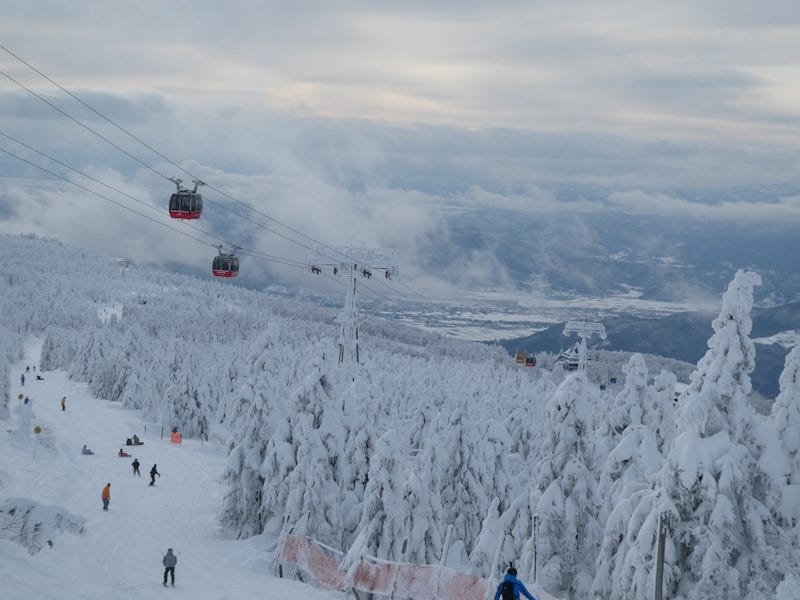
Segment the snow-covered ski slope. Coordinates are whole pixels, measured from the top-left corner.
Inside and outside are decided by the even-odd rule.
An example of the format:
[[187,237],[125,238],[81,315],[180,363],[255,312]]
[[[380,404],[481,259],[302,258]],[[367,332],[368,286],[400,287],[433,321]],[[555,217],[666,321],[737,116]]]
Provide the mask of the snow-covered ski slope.
[[[4,600],[69,600],[155,598],[160,594],[193,600],[278,599],[301,597],[305,600],[339,600],[343,595],[275,577],[264,563],[264,547],[269,541],[262,536],[240,541],[218,539],[215,515],[220,505],[220,489],[217,478],[225,463],[225,450],[193,440],[185,440],[180,446],[169,444],[168,435],[146,427],[137,412],[91,396],[84,384],[68,380],[64,372],[42,372],[43,381],[36,381],[34,372],[27,373],[24,388],[19,382],[26,365],[37,365],[41,342],[28,344],[25,360],[10,367],[12,416],[0,433],[0,487],[5,498],[24,497],[44,504],[57,506],[86,519],[85,535],[53,533],[53,545],[32,556],[22,545],[0,538],[0,597]],[[15,429],[19,420],[13,408],[20,404],[18,393],[26,394],[33,400],[34,424],[43,428],[39,438],[31,433],[29,443],[18,443]],[[170,546],[178,556],[175,589],[163,590],[161,558]],[[131,459],[116,456],[121,447],[140,460],[142,477],[132,476]],[[111,483],[110,510],[103,512],[100,492],[107,482]],[[148,486],[148,472],[155,462],[162,476],[153,488]],[[144,441],[143,447],[124,447],[125,439],[135,433]],[[81,456],[83,443],[96,453],[92,456]],[[60,407],[61,396],[67,396],[65,412]]]

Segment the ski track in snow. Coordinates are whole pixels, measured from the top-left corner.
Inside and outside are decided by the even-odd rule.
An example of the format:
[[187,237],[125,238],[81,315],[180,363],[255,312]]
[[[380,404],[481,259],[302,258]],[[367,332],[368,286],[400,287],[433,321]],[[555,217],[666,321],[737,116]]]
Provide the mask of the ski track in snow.
[[[17,419],[15,415],[7,422],[0,421],[0,499],[19,496],[64,508],[87,519],[84,536],[58,532],[53,539],[54,546],[33,555],[16,543],[0,538],[0,596],[3,600],[148,599],[162,594],[195,600],[280,599],[297,596],[309,600],[341,600],[345,595],[272,576],[263,550],[270,541],[261,536],[241,541],[221,539],[216,519],[222,492],[218,478],[226,462],[224,449],[195,440],[184,440],[182,445],[170,445],[167,431],[162,441],[160,427],[145,424],[136,411],[123,408],[120,404],[94,398],[84,384],[69,380],[64,372],[40,372],[45,381],[36,381],[41,342],[28,343],[24,361],[11,366],[9,408],[19,405],[19,392],[33,399],[34,425],[40,425],[54,448],[47,448],[31,434],[30,448],[15,447],[11,442]],[[177,553],[176,589],[163,590],[161,559],[169,546]],[[102,511],[101,491],[106,482],[111,482],[110,510]],[[136,433],[146,445],[125,448],[125,439]],[[162,476],[149,488],[149,470],[155,462]],[[37,371],[26,374],[26,385],[21,388],[19,377],[27,365],[37,365]],[[132,457],[139,457],[141,477],[132,475]],[[92,456],[80,455],[83,443],[96,453]],[[121,447],[132,455],[130,459],[116,456]],[[60,398],[67,395],[66,411],[61,411]]]

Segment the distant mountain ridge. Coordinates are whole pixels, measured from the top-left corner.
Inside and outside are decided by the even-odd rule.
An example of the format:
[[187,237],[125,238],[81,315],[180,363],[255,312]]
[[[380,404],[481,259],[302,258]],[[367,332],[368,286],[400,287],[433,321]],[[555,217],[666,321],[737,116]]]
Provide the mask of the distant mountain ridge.
[[[659,355],[695,364],[706,353],[708,340],[713,332],[710,324],[716,315],[705,312],[682,312],[659,318],[646,318],[630,316],[608,318],[603,321],[607,334],[607,340],[593,339],[589,347]],[[754,389],[765,396],[774,397],[778,392],[778,377],[783,368],[788,349],[778,344],[756,344],[756,367],[751,376]],[[768,308],[754,309],[751,339],[769,337],[788,330],[800,329],[800,301]],[[568,337],[563,335],[564,323],[559,323],[533,335],[499,342],[510,354],[522,349],[532,352],[544,351],[557,353],[575,341],[575,336]]]

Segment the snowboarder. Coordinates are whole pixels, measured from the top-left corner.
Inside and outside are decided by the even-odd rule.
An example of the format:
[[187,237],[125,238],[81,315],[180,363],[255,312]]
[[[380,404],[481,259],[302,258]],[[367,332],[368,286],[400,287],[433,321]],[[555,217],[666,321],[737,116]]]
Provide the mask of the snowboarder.
[[84,444],[82,448],[82,455],[92,455],[95,453],[88,448],[86,444]]
[[24,387],[25,381],[25,377],[23,372],[20,377],[21,385],[22,386]]
[[509,600],[519,600],[520,592],[529,600],[537,600],[529,592],[521,581],[516,576],[518,571],[513,567],[513,563],[509,563],[509,566],[504,577],[503,581],[499,584],[495,595],[494,600]]
[[149,484],[150,486],[154,486],[155,481],[155,477],[158,476],[160,477],[160,473],[157,471],[157,467],[155,463],[150,471],[151,482]]
[[108,510],[110,499],[110,481],[102,490],[101,496],[103,503],[103,510]]
[[61,405],[61,410],[65,412],[66,396],[63,396],[60,403]]
[[140,472],[139,469],[140,463],[138,460],[138,458],[134,458],[134,461],[132,462],[133,472],[134,475],[140,476]]
[[168,573],[171,577],[171,584],[174,588],[175,582],[175,567],[177,563],[177,557],[173,553],[173,549],[169,548],[162,560],[162,564],[165,567],[163,579],[163,584],[166,588]]

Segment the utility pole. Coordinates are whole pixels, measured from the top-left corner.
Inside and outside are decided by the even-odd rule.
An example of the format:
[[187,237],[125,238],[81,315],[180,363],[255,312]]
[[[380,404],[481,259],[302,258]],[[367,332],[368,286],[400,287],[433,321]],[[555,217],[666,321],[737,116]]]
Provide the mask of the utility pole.
[[602,323],[579,321],[568,321],[563,331],[563,335],[568,336],[573,333],[577,333],[580,338],[580,342],[578,370],[582,372],[586,372],[587,348],[586,340],[595,334],[602,339],[606,339],[606,332]]
[[[308,263],[310,273],[317,275],[326,273],[346,279],[346,291],[344,307],[335,320],[340,324],[339,347],[339,364],[353,375],[354,367],[360,363],[359,344],[359,327],[366,319],[359,314],[358,306],[357,285],[359,279],[371,279],[374,274],[381,274],[387,280],[397,276],[397,269],[389,252],[367,248],[341,248],[329,249],[319,246],[313,251]],[[342,260],[335,258],[332,254],[340,256]]]
[[659,516],[659,522],[657,544],[657,551],[655,576],[654,600],[662,600],[663,588],[663,575],[664,563],[665,545],[667,529],[667,520],[663,511]]

